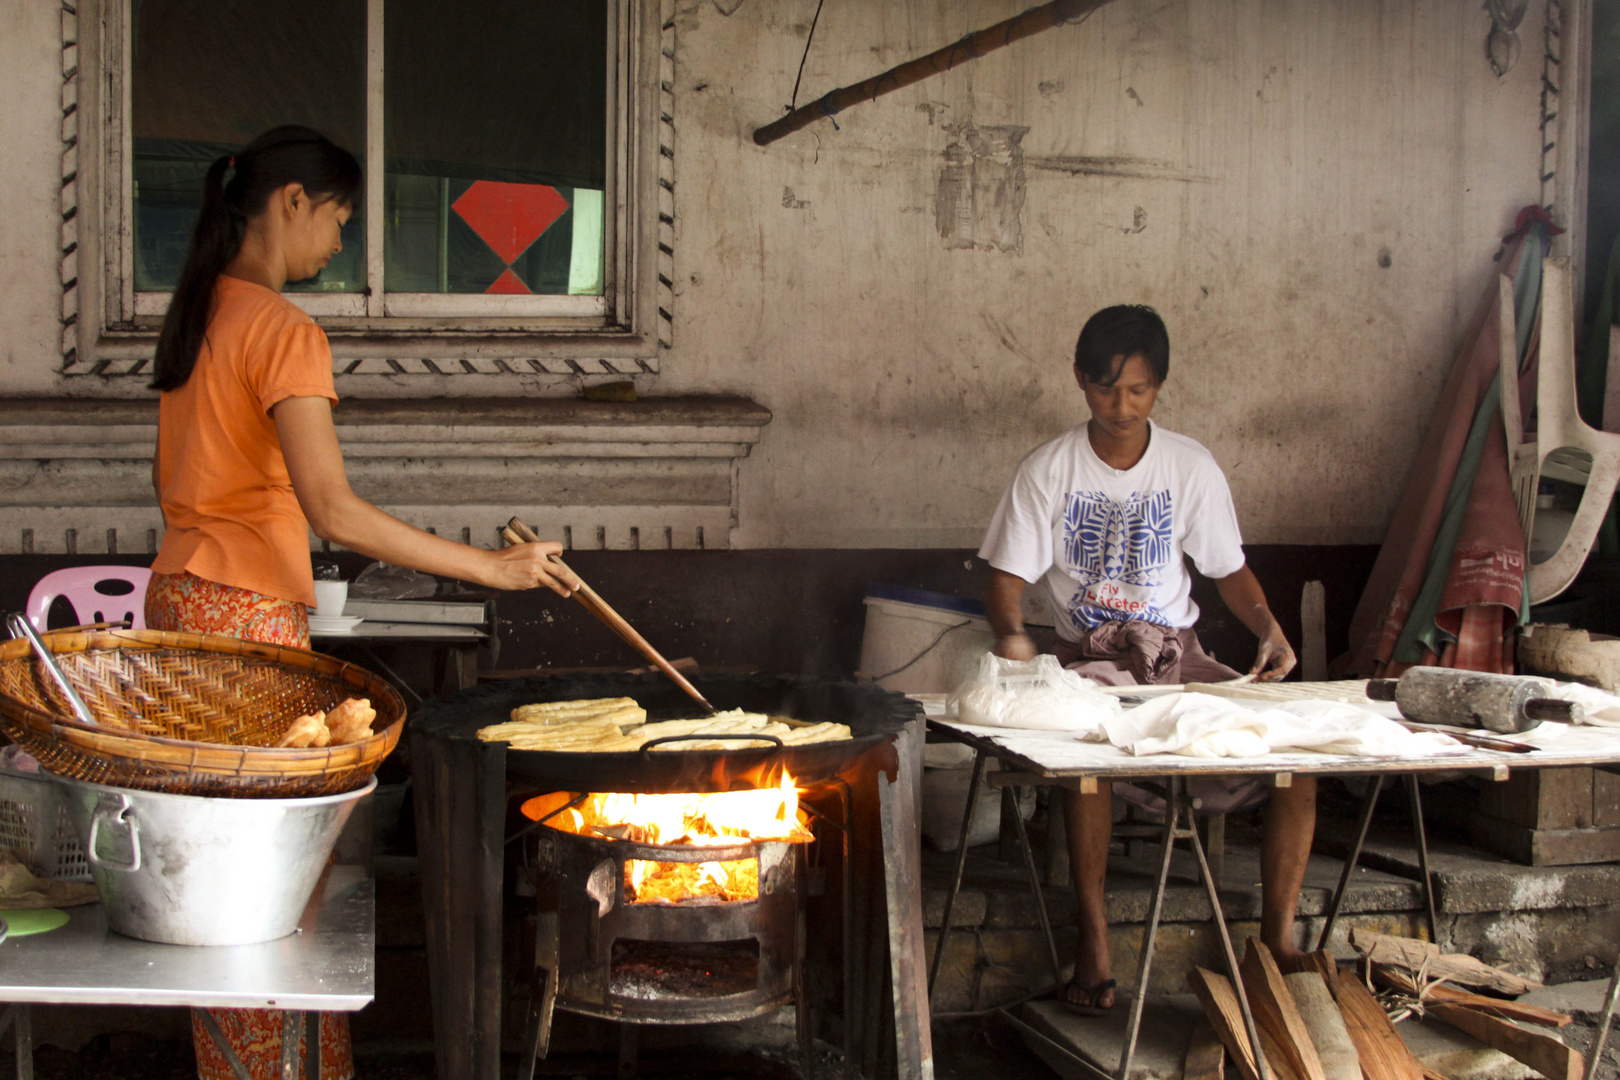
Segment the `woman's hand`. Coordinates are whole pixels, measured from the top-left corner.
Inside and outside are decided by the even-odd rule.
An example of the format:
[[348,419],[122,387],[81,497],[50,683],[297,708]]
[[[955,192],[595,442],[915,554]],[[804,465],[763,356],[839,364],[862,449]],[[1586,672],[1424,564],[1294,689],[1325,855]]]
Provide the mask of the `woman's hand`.
[[515,544],[498,551],[488,551],[488,573],[479,579],[479,583],[499,590],[514,591],[544,586],[564,597],[570,597],[580,586],[580,580],[561,563],[553,559],[563,551],[562,544],[552,541]]
[[1256,676],[1256,681],[1264,682],[1281,681],[1297,664],[1296,656],[1276,620],[1272,618],[1266,632],[1261,636],[1256,659],[1250,673]]

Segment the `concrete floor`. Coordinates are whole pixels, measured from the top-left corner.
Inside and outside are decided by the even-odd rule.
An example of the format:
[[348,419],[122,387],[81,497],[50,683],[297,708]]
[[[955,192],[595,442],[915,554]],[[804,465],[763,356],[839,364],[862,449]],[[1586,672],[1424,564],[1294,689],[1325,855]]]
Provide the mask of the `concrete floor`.
[[[120,1032],[91,1039],[75,1053],[45,1045],[35,1053],[36,1080],[194,1080],[196,1073],[189,1041],[130,1032]],[[943,1022],[935,1027],[935,1064],[937,1080],[1051,1080],[1052,1073],[1015,1033],[993,1018],[977,1018]],[[647,1056],[639,1063],[638,1075],[680,1080],[803,1080],[803,1070],[797,1052],[774,1046],[743,1053],[714,1050]],[[435,1080],[433,1054],[358,1048],[356,1054],[356,1080]],[[540,1064],[538,1075],[568,1077],[617,1076],[617,1058],[606,1054],[559,1056]],[[842,1058],[833,1047],[819,1044],[816,1075],[827,1080],[841,1076]],[[503,1060],[503,1079],[515,1077],[521,1062],[515,1054]]]

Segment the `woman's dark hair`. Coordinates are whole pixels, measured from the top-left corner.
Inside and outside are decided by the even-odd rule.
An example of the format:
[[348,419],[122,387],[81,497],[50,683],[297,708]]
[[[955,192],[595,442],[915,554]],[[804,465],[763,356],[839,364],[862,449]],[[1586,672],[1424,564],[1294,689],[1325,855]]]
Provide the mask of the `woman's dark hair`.
[[217,158],[206,171],[202,208],[158,340],[151,388],[162,391],[176,389],[187,383],[206,338],[216,280],[239,252],[248,221],[264,209],[273,193],[292,183],[301,184],[310,197],[321,203],[332,198],[353,206],[362,195],[362,171],[354,156],[312,129],[288,124],[263,133],[235,155]]
[[1169,343],[1167,330],[1162,319],[1154,309],[1145,305],[1118,305],[1098,311],[1085,324],[1078,339],[1075,352],[1075,367],[1091,383],[1104,387],[1112,386],[1118,375],[1115,360],[1141,354],[1158,384],[1167,378],[1169,363]]

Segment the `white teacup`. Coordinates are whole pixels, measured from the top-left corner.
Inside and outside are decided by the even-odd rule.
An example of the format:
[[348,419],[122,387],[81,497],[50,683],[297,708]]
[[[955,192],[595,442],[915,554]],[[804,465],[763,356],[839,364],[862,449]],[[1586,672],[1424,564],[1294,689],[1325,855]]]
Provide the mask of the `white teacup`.
[[320,618],[335,618],[343,616],[349,585],[348,581],[314,581],[316,608],[310,613]]

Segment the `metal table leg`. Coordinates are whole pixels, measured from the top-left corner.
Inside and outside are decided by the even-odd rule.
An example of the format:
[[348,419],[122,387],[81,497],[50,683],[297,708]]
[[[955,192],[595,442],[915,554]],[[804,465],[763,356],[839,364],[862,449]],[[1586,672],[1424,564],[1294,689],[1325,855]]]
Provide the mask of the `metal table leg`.
[[30,1005],[25,1002],[17,1002],[5,1008],[0,1014],[0,1037],[9,1028],[15,1026],[15,1058],[17,1080],[33,1080],[34,1074],[33,1068]]
[[1620,957],[1617,957],[1614,971],[1605,996],[1605,1002],[1596,1033],[1587,1058],[1589,1074],[1595,1076],[1601,1066],[1602,1058],[1611,1028],[1613,1017],[1620,994]]
[[955,901],[959,892],[968,852],[968,840],[977,796],[987,756],[983,749],[975,749],[975,756],[959,838],[956,863],[953,876],[946,895],[941,926],[936,945],[935,955],[929,969],[927,987],[930,998],[941,964],[952,926],[952,913]]
[[282,1011],[281,1018],[280,1059],[278,1073],[281,1080],[298,1080],[299,1068],[299,1038],[304,1014],[300,1011],[290,1009]]
[[1016,787],[1008,789],[1012,792],[1016,839],[1026,870],[1039,921],[1047,947],[1055,985],[1061,988],[1064,984],[1062,968],[1048,911],[1046,906],[1042,884],[1024,822],[1019,807],[1022,789]]
[[1219,898],[1218,883],[1212,875],[1195,825],[1187,831],[1212,908],[1213,919],[1218,931],[1229,973],[1245,1025],[1246,1034],[1255,1059],[1257,1073],[1262,1080],[1269,1080],[1271,1073],[1258,1036],[1256,1023],[1242,979],[1238,961]]
[[1382,773],[1371,777],[1358,818],[1357,830],[1353,847],[1343,866],[1341,877],[1332,899],[1324,925],[1317,943],[1318,952],[1325,948],[1330,934],[1339,915],[1343,901],[1356,868],[1379,796],[1384,778]]
[[205,1008],[197,1010],[205,1030],[222,1054],[237,1080],[252,1080],[252,1077],[225,1037],[210,1009]]
[[322,1067],[321,1023],[322,1014],[317,1011],[309,1011],[304,1014],[306,1035],[305,1074],[306,1080],[320,1080]]
[[1418,855],[1431,942],[1438,945],[1439,940],[1437,911],[1429,862],[1418,775],[1410,773],[1406,778]]
[[[1218,885],[1211,873],[1196,826],[1186,806],[1182,778],[1173,778],[1168,781],[1161,863],[1151,902],[1137,990],[1133,1000],[1116,1080],[1129,1080],[1150,980],[1160,916],[1175,840],[1182,839],[1190,841],[1197,862],[1200,878],[1206,889],[1228,969],[1250,1044],[1254,1049],[1261,1080],[1269,1080],[1271,1073],[1260,1050],[1257,1028],[1242,981],[1238,962],[1220,903]],[[1186,814],[1186,828],[1180,824]]]
[[[1339,915],[1344,898],[1362,852],[1369,827],[1380,793],[1384,778],[1382,774],[1372,776],[1359,816],[1355,842],[1345,863],[1317,944],[1318,950],[1325,948],[1328,938]],[[1409,774],[1405,777],[1413,820],[1414,838],[1418,856],[1422,890],[1431,942],[1439,945],[1437,907],[1429,859],[1418,778],[1416,774]]]
[[1151,898],[1136,993],[1133,998],[1119,1065],[1115,1075],[1118,1080],[1128,1080],[1133,1062],[1156,948],[1156,939],[1181,808],[1179,795],[1180,780],[1171,780],[1167,793],[1160,865]]

